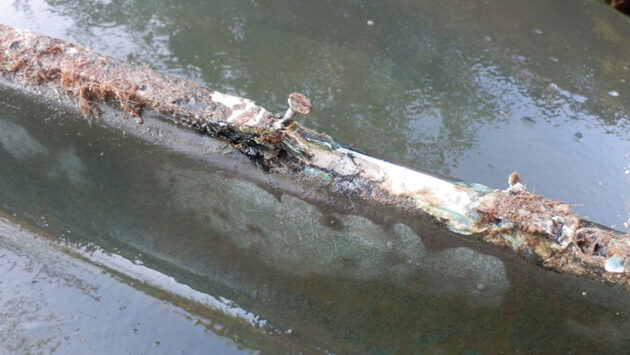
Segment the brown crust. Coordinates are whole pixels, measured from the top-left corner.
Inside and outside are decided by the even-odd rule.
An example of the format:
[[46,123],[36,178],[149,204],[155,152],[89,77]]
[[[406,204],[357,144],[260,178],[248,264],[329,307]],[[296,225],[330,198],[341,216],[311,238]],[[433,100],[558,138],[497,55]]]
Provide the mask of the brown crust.
[[[538,263],[549,269],[581,275],[589,275],[626,286],[630,289],[630,235],[626,235],[580,219],[571,209],[569,205],[558,201],[550,200],[529,192],[511,192],[504,190],[490,193],[481,198],[477,206],[477,211],[481,216],[480,226],[485,231],[479,237],[494,244],[509,247],[519,253],[534,257]],[[614,256],[620,256],[623,260],[624,272],[618,273],[606,272],[605,267],[606,260]]]

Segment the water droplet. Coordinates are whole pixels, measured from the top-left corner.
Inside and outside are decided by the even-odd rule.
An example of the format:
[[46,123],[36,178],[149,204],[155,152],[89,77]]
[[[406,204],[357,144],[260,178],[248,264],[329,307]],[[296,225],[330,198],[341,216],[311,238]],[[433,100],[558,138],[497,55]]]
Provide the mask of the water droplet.
[[613,90],[612,90],[608,92],[609,95],[614,97],[618,97],[619,95],[619,93],[617,91]]
[[541,35],[543,32],[541,29],[537,28],[533,30],[534,33],[538,35]]
[[368,26],[373,26],[374,24],[373,20],[369,19],[370,20],[366,20],[368,21],[366,22]]

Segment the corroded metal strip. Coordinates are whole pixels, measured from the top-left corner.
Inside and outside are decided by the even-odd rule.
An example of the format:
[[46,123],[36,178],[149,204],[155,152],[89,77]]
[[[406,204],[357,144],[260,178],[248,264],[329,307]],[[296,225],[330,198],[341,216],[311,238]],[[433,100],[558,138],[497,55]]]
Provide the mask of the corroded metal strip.
[[250,100],[220,93],[200,87],[194,83],[156,72],[145,66],[138,66],[105,56],[72,43],[44,36],[25,30],[17,30],[0,24],[0,70],[30,85],[49,86],[78,99],[78,107],[85,115],[98,117],[100,113],[98,103],[114,100],[123,110],[136,117],[141,124],[142,109],[150,109],[173,118],[178,123],[215,134],[225,131],[232,130],[246,137],[266,136],[266,140],[273,141],[279,139],[278,131],[270,129],[275,121],[273,115]]
[[630,237],[582,220],[571,211],[570,206],[525,191],[524,187],[514,176],[510,180],[511,187],[506,190],[495,190],[482,185],[449,180],[378,159],[337,144],[329,136],[309,130],[296,123],[278,124],[281,118],[256,105],[253,101],[203,88],[193,83],[101,55],[72,43],[0,25],[0,76],[4,81],[19,85],[26,91],[51,90],[72,100],[76,108],[88,116],[98,117],[103,103],[133,115],[141,122],[143,109],[148,109],[169,117],[175,122],[224,139],[270,172],[292,176],[302,183],[322,185],[330,190],[413,213],[426,213],[441,221],[451,230],[511,249],[550,269],[604,279],[630,288]]

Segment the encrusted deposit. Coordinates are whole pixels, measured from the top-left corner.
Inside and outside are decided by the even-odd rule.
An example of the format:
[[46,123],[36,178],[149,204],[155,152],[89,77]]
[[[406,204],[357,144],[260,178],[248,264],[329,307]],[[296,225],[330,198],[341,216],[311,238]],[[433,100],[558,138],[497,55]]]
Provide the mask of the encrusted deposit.
[[478,226],[487,229],[482,233],[484,239],[498,245],[509,247],[525,256],[534,256],[539,263],[548,268],[575,274],[589,274],[613,282],[622,283],[629,287],[628,278],[630,248],[630,236],[581,219],[572,212],[568,204],[543,198],[539,195],[525,191],[524,185],[519,182],[511,185],[507,190],[499,190],[487,194],[479,200],[476,209],[482,218]]

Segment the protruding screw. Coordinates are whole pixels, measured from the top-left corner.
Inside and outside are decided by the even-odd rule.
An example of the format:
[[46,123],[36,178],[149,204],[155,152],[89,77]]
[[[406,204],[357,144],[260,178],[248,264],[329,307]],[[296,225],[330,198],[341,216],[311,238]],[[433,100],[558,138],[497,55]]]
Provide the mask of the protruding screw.
[[278,120],[274,125],[274,129],[279,129],[290,124],[292,122],[300,115],[307,115],[311,112],[312,106],[310,100],[302,94],[298,93],[293,93],[289,95],[288,100],[289,107],[282,119]]
[[521,179],[518,173],[516,172],[514,172],[510,174],[508,178],[508,184],[510,187],[513,186],[518,183],[521,183]]
[[509,175],[508,182],[509,185],[508,190],[511,194],[521,193],[526,191],[526,187],[525,186],[522,182],[520,176],[515,172],[514,172]]

